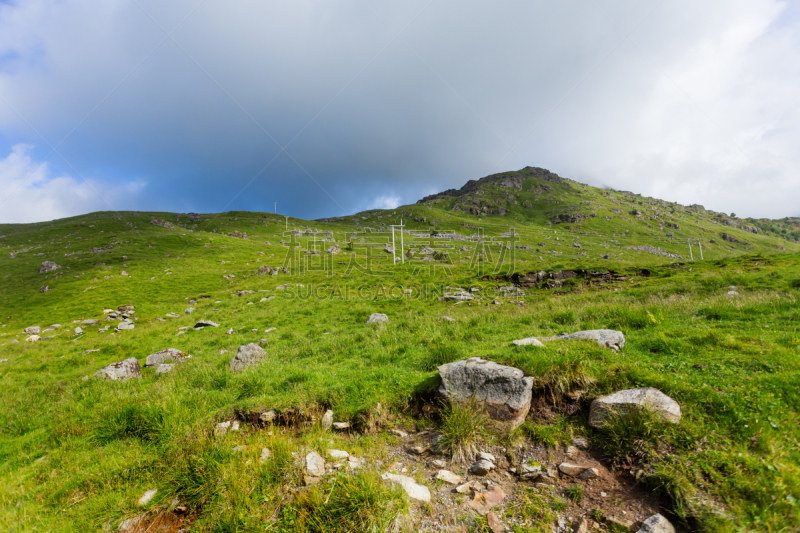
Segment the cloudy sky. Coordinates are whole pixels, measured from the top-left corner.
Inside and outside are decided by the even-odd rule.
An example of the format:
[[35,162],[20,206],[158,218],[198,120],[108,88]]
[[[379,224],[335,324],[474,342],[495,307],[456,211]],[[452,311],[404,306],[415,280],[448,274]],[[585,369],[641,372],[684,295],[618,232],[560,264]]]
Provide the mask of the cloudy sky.
[[40,221],[98,210],[151,210],[213,212],[239,210],[273,211],[306,218],[342,215],[369,208],[390,208],[495,172],[536,165],[577,180],[747,216],[775,218],[800,215],[800,2],[768,0],[588,0],[542,1],[405,0],[401,1],[211,0],[0,0],[0,222]]

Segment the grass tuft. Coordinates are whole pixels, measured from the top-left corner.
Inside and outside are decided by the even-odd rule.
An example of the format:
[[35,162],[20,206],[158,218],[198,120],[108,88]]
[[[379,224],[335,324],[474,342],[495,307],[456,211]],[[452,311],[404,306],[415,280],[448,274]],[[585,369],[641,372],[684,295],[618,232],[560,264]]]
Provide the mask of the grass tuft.
[[143,442],[156,442],[162,438],[165,428],[163,413],[156,408],[138,405],[125,405],[111,408],[100,415],[90,437],[94,443],[104,445],[117,440],[137,439]]
[[488,417],[475,400],[461,403],[453,402],[445,408],[442,414],[441,430],[443,438],[439,441],[438,448],[450,456],[453,463],[465,463],[473,459],[478,450],[478,446],[485,441],[488,435]]

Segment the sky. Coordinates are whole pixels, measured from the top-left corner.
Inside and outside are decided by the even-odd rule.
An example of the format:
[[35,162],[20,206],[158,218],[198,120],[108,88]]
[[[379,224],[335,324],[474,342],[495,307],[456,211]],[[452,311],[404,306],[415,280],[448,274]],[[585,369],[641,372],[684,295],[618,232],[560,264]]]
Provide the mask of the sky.
[[235,210],[272,211],[309,220],[413,203],[422,197],[497,172],[537,166],[578,181],[748,217],[800,217],[800,2],[769,0],[534,0],[482,2],[470,0],[339,1],[205,0],[0,0],[0,223],[43,221],[100,210],[219,212]]

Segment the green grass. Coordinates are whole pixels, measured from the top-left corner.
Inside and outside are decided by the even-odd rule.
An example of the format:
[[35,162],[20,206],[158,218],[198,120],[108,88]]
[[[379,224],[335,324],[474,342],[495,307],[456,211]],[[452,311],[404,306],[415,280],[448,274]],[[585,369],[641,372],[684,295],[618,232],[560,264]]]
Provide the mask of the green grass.
[[[335,264],[334,274],[254,276],[260,265],[281,266],[286,250],[280,243],[284,221],[270,215],[247,213],[210,215],[193,230],[187,216],[156,215],[186,225],[172,230],[149,224],[148,215],[99,213],[41,224],[0,226],[0,348],[0,425],[0,531],[96,531],[140,512],[135,503],[148,488],[160,489],[153,506],[166,505],[175,497],[199,515],[195,527],[215,531],[251,531],[275,523],[274,531],[336,531],[333,518],[353,528],[378,528],[404,510],[404,500],[370,474],[337,476],[289,503],[285,490],[301,485],[301,468],[294,455],[336,446],[362,456],[381,457],[391,439],[382,430],[411,415],[441,364],[475,355],[518,367],[536,378],[536,394],[554,404],[568,393],[581,391],[580,409],[572,415],[526,422],[519,431],[526,439],[549,446],[568,444],[573,435],[585,433],[610,461],[635,463],[646,486],[665,495],[678,519],[704,532],[769,531],[791,530],[800,519],[796,503],[800,495],[800,318],[797,245],[770,234],[755,235],[723,226],[750,244],[709,246],[705,262],[674,261],[623,247],[650,243],[679,254],[687,237],[712,237],[721,230],[714,214],[678,209],[671,216],[682,228],[672,241],[653,229],[654,222],[611,212],[640,202],[670,213],[656,201],[572,185],[528,211],[513,206],[508,217],[477,217],[447,210],[443,202],[358,214],[362,227],[426,216],[439,229],[466,231],[462,223],[476,224],[497,235],[513,225],[525,244],[547,243],[546,252],[518,250],[517,272],[570,268],[594,271],[610,269],[627,279],[600,287],[575,279],[557,294],[541,287],[526,292],[524,305],[482,305],[386,296],[393,284],[490,285],[468,267],[467,252],[457,253],[451,276],[420,274],[389,265],[393,276],[344,275],[344,266]],[[638,418],[593,432],[585,425],[591,399],[622,388],[655,386],[682,404],[683,421],[666,426]],[[256,410],[315,413],[325,408],[365,433],[346,438],[303,426],[244,430],[213,438],[214,423]],[[143,364],[147,355],[170,346],[192,354],[192,359],[162,377],[145,368],[141,380],[115,384],[82,379],[106,364],[134,356]],[[558,342],[539,348],[512,346],[512,339],[610,327],[624,331],[628,345],[618,354],[589,342]],[[100,333],[95,325],[74,336],[75,320],[103,319],[103,308],[136,305],[135,330]],[[473,413],[451,413],[435,425],[459,449],[477,441]],[[268,356],[259,366],[234,376],[227,365],[239,345],[262,340]],[[579,225],[545,225],[550,215],[590,199],[597,215]],[[530,530],[544,526],[554,503],[532,490],[524,511]],[[355,227],[356,216],[312,224],[340,240]],[[56,338],[27,344],[22,328],[60,323]],[[309,289],[339,285],[341,298],[308,296]],[[176,334],[201,318],[213,319],[222,326]],[[388,314],[389,324],[365,326],[365,319],[374,311]],[[36,273],[42,260],[52,260],[65,267],[51,274]],[[344,283],[364,287],[363,296],[344,300]],[[303,283],[288,299],[277,285]],[[248,241],[226,236],[234,230],[247,231]],[[264,464],[258,460],[265,446],[273,455]],[[737,285],[739,297],[726,297],[728,285]],[[432,228],[428,223],[410,222],[414,229]],[[290,220],[290,227],[311,225],[307,221]],[[582,249],[569,248],[579,235]],[[157,321],[168,313],[180,317]]]

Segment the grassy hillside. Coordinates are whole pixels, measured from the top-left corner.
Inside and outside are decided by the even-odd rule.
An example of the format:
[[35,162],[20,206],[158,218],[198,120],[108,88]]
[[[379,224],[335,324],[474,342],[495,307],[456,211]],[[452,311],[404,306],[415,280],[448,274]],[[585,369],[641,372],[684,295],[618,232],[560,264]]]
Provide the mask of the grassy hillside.
[[[464,524],[473,531],[487,531],[485,519],[463,506],[464,498],[431,477],[430,457],[416,457],[406,449],[431,437],[424,431],[448,431],[446,414],[431,400],[438,365],[476,355],[513,366],[536,378],[534,406],[528,421],[512,435],[484,435],[480,446],[509,462],[489,477],[506,489],[508,498],[496,510],[511,531],[552,531],[557,524],[591,516],[601,531],[614,529],[613,517],[639,513],[637,505],[658,509],[686,531],[793,531],[800,520],[800,429],[800,247],[791,238],[791,221],[748,221],[626,193],[591,188],[534,168],[489,177],[407,207],[309,222],[270,214],[237,212],[214,215],[155,213],[97,213],[39,224],[0,225],[0,360],[0,492],[0,531],[115,531],[125,519],[147,514],[136,531],[147,530],[155,516],[168,531],[326,531],[439,530]],[[346,235],[401,223],[411,230],[469,236],[479,231],[498,239],[481,273],[475,264],[476,241],[403,236],[418,254],[409,263],[394,265],[381,244],[372,270],[351,268]],[[681,404],[683,418],[679,426],[644,419],[625,426],[595,430],[586,424],[590,401],[616,389],[655,386]],[[561,480],[552,490],[517,480],[507,471],[521,456],[557,464],[575,436],[586,436],[593,445],[585,459],[598,462],[603,482]],[[142,365],[149,354],[173,346],[193,356],[164,376],[142,368],[142,379],[119,383],[82,378],[113,362],[135,356]],[[324,454],[330,448],[345,450],[364,462],[357,474],[344,468],[312,487],[303,487],[301,458],[312,449]],[[620,354],[582,341],[549,343],[543,348],[512,346],[511,340],[598,328],[620,329],[629,341]],[[396,461],[435,492],[430,505],[415,504],[377,478]],[[550,289],[545,282],[527,284],[521,295],[497,289],[511,285],[511,273],[569,270],[577,275]],[[238,375],[227,367],[239,345],[259,342],[269,356],[259,366]],[[296,237],[303,272],[256,275],[261,267],[292,267],[286,260],[293,231],[313,231]],[[135,305],[134,329],[114,332],[116,324],[103,310]],[[440,300],[450,286],[479,287],[475,301]],[[352,428],[339,432],[323,431],[318,422],[326,408]],[[358,263],[367,264],[362,244],[388,239],[376,232],[355,236]],[[687,239],[702,239],[704,260],[688,258]],[[24,327],[61,325],[30,343]],[[238,420],[242,430],[214,436],[216,423]],[[420,261],[424,245],[437,247],[439,261]],[[365,325],[375,311],[388,314],[389,324]],[[258,422],[259,414],[273,409],[278,415],[274,425]],[[136,506],[144,491],[158,488],[152,503]],[[62,267],[50,273],[37,273],[43,260]],[[511,229],[517,234],[512,257],[506,247]],[[412,434],[405,440],[387,431],[395,427]],[[192,329],[201,318],[221,326]],[[324,254],[335,243],[343,253]],[[465,475],[465,464],[447,467]]]

